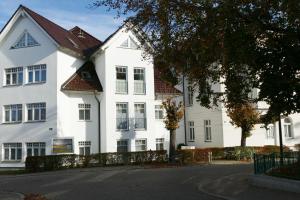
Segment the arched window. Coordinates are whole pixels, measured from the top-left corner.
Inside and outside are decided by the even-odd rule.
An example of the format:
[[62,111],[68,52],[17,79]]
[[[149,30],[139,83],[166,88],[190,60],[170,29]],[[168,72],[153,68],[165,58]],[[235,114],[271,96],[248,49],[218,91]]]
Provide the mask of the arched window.
[[268,139],[273,138],[274,138],[275,134],[274,133],[274,125],[273,124],[269,124],[266,131],[267,137]]
[[284,133],[286,138],[291,138],[293,137],[292,132],[292,120],[289,118],[285,118],[284,121],[284,126],[283,124],[284,128]]

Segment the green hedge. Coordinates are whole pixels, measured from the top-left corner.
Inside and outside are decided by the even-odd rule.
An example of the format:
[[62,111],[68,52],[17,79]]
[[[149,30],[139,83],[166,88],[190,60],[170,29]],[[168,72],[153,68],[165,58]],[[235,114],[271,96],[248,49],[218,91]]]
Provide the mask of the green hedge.
[[161,163],[167,161],[167,151],[144,151],[142,152],[136,152],[114,153],[107,153],[95,154],[88,156],[81,156],[73,154],[52,155],[42,156],[32,156],[26,158],[25,166],[26,170],[30,172],[49,171],[63,169],[78,167],[104,166],[111,165],[131,165],[135,164],[137,165],[151,163]]

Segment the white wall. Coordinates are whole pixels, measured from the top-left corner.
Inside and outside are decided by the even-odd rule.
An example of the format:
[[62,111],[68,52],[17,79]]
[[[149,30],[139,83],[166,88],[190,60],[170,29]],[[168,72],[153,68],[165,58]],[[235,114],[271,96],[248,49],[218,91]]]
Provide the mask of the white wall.
[[[56,119],[57,115],[56,96],[56,82],[57,84],[56,72],[57,48],[49,39],[32,21],[27,18],[22,18],[17,21],[8,34],[0,43],[0,108],[0,125],[1,161],[3,157],[2,142],[22,142],[23,150],[25,150],[25,142],[45,142],[49,148],[51,144],[51,138],[56,132]],[[7,87],[3,85],[4,82],[5,68],[10,68],[23,66],[24,67],[37,64],[47,64],[47,81],[43,84],[26,85],[26,80],[24,77],[24,84],[19,86],[9,86]],[[37,103],[40,102],[46,102],[47,110],[47,118],[46,122],[28,123],[24,122],[25,116],[25,105],[28,103]],[[18,124],[4,124],[3,105],[8,105],[11,104],[23,104],[23,122]],[[17,40],[24,31],[27,30],[36,40],[40,45],[35,47],[15,49],[9,49]],[[1,163],[0,166],[9,166],[12,164],[6,163]],[[47,148],[47,154],[51,153],[51,149]],[[25,151],[23,151],[23,161],[25,158]],[[25,77],[26,72],[25,67],[23,72]]]

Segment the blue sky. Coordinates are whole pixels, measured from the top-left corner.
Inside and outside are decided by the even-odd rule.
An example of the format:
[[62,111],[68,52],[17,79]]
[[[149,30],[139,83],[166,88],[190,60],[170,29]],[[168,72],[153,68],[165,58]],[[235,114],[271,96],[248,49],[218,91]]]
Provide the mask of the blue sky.
[[18,7],[21,4],[40,14],[45,17],[63,27],[69,29],[77,25],[88,32],[101,40],[103,40],[116,30],[123,22],[124,18],[115,18],[115,14],[113,11],[107,12],[107,8],[94,8],[92,9],[88,7],[94,0],[0,0],[0,29],[4,28],[3,27]]

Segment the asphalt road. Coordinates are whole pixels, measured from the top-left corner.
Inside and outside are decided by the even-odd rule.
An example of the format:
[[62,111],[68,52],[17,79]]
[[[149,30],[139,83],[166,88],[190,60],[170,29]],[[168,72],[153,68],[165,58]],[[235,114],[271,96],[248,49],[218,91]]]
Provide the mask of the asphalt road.
[[230,176],[234,174],[252,174],[252,165],[207,165],[205,166],[196,166],[173,168],[156,168],[146,169],[130,167],[97,168],[83,169],[78,169],[44,173],[40,173],[28,175],[8,176],[0,176],[0,191],[11,191],[25,194],[34,193],[42,194],[51,200],[92,200],[96,199],[107,200],[123,199],[138,200],[166,200],[170,199],[175,200],[217,200],[221,198],[212,196],[198,189],[202,185],[206,185],[223,177]]

